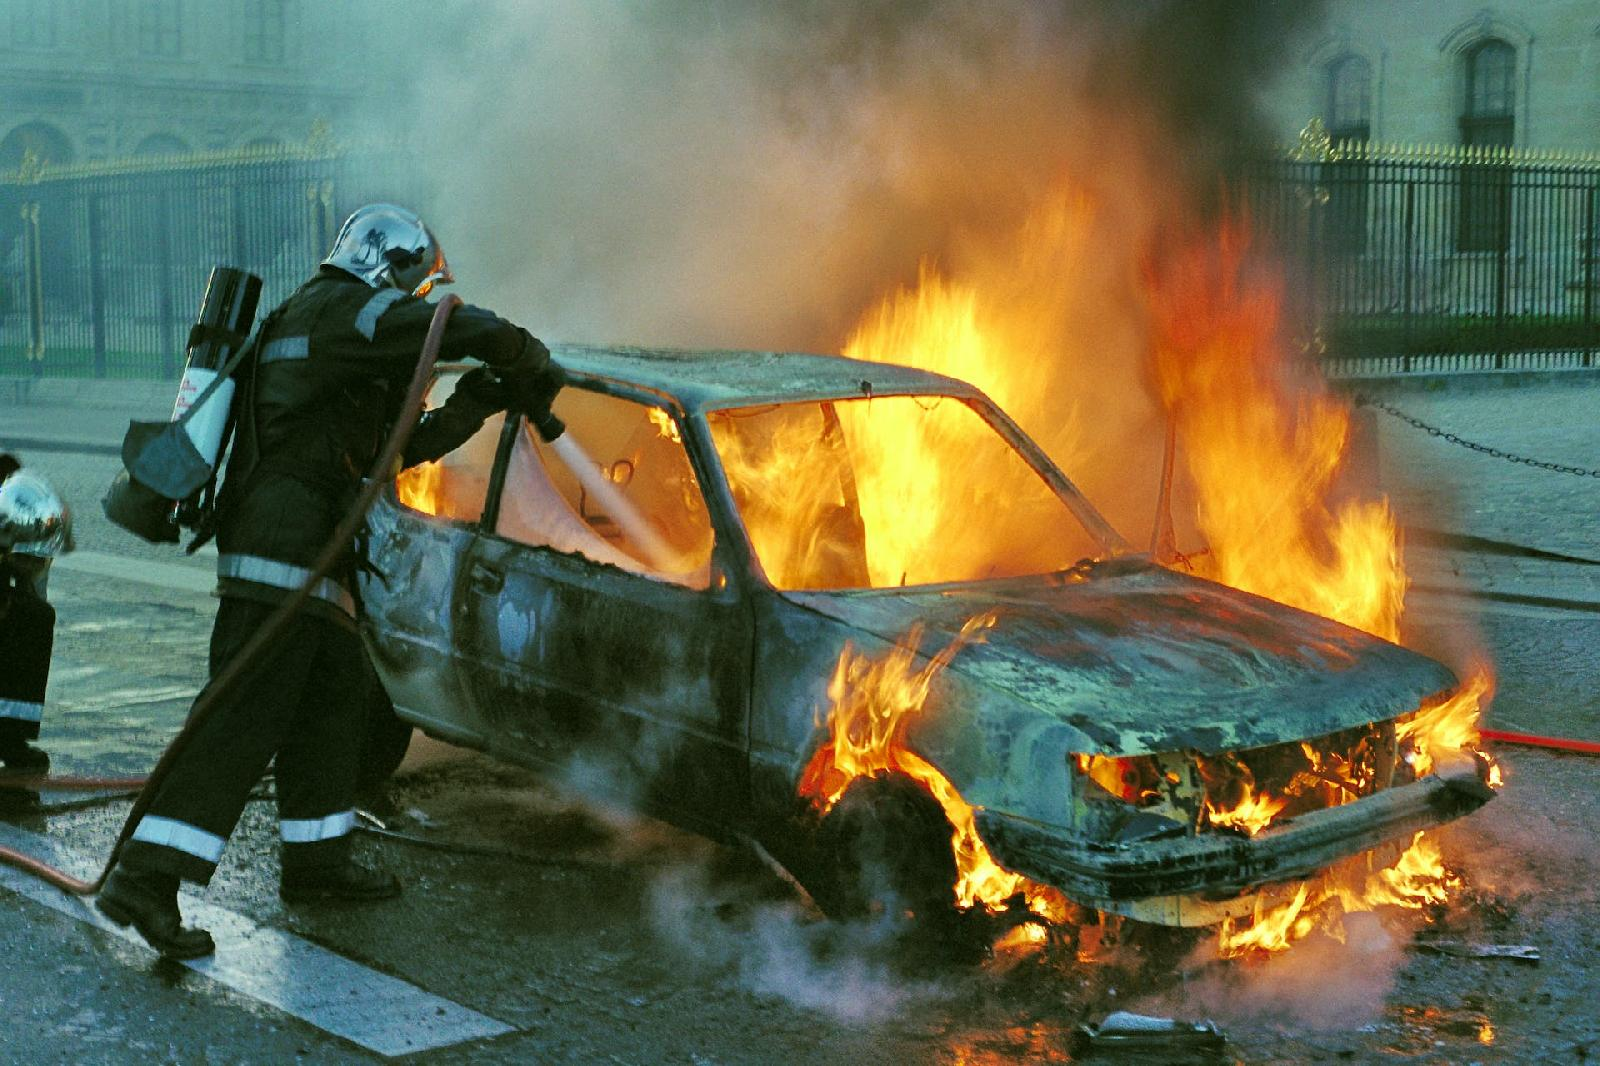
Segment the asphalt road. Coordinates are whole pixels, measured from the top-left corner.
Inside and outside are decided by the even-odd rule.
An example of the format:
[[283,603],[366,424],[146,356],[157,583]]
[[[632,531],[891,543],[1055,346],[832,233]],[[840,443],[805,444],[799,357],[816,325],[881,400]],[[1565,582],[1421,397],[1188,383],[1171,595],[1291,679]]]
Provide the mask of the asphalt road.
[[[885,946],[872,928],[822,923],[755,858],[585,799],[581,783],[552,781],[423,742],[380,804],[388,824],[443,848],[365,837],[365,854],[401,874],[409,889],[400,901],[368,908],[288,908],[277,900],[274,814],[266,796],[251,804],[212,887],[188,904],[224,935],[217,965],[175,967],[98,924],[82,906],[14,876],[0,882],[11,917],[0,921],[0,996],[10,1021],[0,1042],[0,1062],[369,1062],[397,1052],[424,1063],[989,1063],[1066,1060],[1076,1024],[1118,1007],[1217,1017],[1239,1062],[1523,1063],[1600,1055],[1600,979],[1591,962],[1600,950],[1600,760],[1506,750],[1511,783],[1497,802],[1441,834],[1447,860],[1464,872],[1468,887],[1425,928],[1431,936],[1539,946],[1542,964],[1436,957],[1407,949],[1422,919],[1403,915],[1352,928],[1345,943],[1317,939],[1265,964],[1220,964],[1147,944],[1127,945],[1090,964],[1062,948],[976,960]],[[178,726],[201,679],[213,601],[205,591],[209,561],[142,544],[108,526],[95,505],[115,460],[53,452],[38,464],[78,508],[81,555],[54,574],[59,651],[43,738],[63,772],[142,772]],[[1507,683],[1494,713],[1521,724],[1581,724],[1594,718],[1595,619],[1438,599],[1418,601],[1416,625],[1444,643],[1485,633]],[[1487,467],[1442,480],[1459,458],[1386,434],[1385,479],[1403,505],[1468,516],[1468,532],[1593,553],[1592,494]],[[77,808],[67,796],[46,799],[58,809],[10,811],[0,832],[88,868],[105,856],[127,802]],[[1507,438],[1546,432],[1500,399],[1419,397],[1415,406],[1433,416],[1500,418]],[[1540,399],[1549,421],[1568,418],[1565,434],[1530,443],[1596,450],[1591,393]]]

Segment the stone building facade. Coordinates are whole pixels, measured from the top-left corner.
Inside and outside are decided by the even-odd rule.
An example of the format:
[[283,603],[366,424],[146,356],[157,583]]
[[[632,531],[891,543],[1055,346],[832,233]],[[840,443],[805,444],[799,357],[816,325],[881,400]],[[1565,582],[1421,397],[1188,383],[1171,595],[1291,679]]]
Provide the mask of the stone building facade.
[[1264,100],[1283,138],[1290,141],[1312,116],[1321,117],[1333,136],[1389,142],[1487,146],[1600,153],[1600,5],[1591,0],[1506,0],[1486,6],[1482,0],[1328,0],[1323,20],[1296,44],[1291,61]]
[[364,106],[379,98],[403,68],[403,61],[380,46],[404,5],[353,0],[0,0],[0,172],[15,169],[29,149],[48,163],[79,163],[130,156],[165,156],[300,143],[318,122],[348,134]]

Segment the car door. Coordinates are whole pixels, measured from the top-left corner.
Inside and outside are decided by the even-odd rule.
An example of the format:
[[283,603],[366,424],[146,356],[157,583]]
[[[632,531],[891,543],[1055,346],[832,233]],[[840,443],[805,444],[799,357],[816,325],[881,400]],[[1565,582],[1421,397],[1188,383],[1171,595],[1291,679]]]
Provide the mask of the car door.
[[[485,746],[487,729],[462,683],[461,654],[456,638],[456,617],[450,609],[489,497],[489,488],[502,438],[513,427],[505,426],[505,416],[496,414],[463,445],[437,461],[414,466],[398,475],[392,494],[386,494],[369,516],[365,533],[370,569],[362,574],[363,627],[372,662],[391,701],[402,716],[438,736],[473,746]],[[461,374],[447,367],[429,391],[428,406],[437,407],[450,395]]]
[[[751,623],[739,594],[720,565],[703,495],[675,421],[662,407],[569,386],[556,406],[569,428],[562,449],[549,447],[522,423],[506,458],[492,527],[475,538],[458,591],[458,641],[471,664],[469,686],[494,747],[512,757],[561,767],[592,785],[700,826],[726,824],[745,808],[748,688]],[[576,463],[560,458],[575,443],[586,456]]]

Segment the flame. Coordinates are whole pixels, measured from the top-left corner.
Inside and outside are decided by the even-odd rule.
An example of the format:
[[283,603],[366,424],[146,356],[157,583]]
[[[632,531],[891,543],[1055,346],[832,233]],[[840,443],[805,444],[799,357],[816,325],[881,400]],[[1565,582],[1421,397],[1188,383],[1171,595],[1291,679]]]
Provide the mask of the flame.
[[430,515],[439,515],[442,511],[443,464],[437,460],[418,464],[400,472],[396,480],[396,489],[400,503],[406,507]]
[[[934,681],[963,647],[980,641],[997,620],[993,611],[970,617],[949,644],[918,667],[922,626],[914,626],[878,660],[845,646],[829,684],[828,740],[817,749],[801,776],[799,790],[822,814],[832,809],[855,779],[890,773],[903,774],[925,787],[940,805],[953,828],[952,843],[959,877],[953,889],[957,905],[965,909],[978,905],[1001,911],[1020,892],[1032,911],[1052,921],[1064,920],[1072,906],[1057,890],[1036,884],[997,865],[978,833],[973,810],[942,771],[908,749],[903,738],[909,722],[925,708]],[[1022,933],[1018,940],[1034,939]]]
[[1204,810],[1207,823],[1211,826],[1236,829],[1248,836],[1254,836],[1270,825],[1274,819],[1289,803],[1288,797],[1274,796],[1264,791],[1256,792],[1253,782],[1246,784],[1241,800],[1229,807],[1216,806],[1209,798],[1205,803]]
[[657,430],[660,436],[674,444],[682,444],[681,433],[676,423],[664,409],[652,406],[647,409],[647,415],[651,423]]
[[1258,898],[1254,912],[1247,920],[1225,919],[1218,931],[1219,954],[1225,958],[1282,951],[1317,930],[1344,941],[1343,915],[1389,907],[1417,910],[1445,902],[1450,891],[1460,886],[1459,878],[1447,870],[1436,842],[1419,831],[1405,852],[1392,865],[1367,873],[1358,870],[1363,855],[1297,885],[1292,897],[1275,905]]
[[1177,427],[1180,450],[1195,488],[1195,522],[1210,551],[1198,560],[1205,577],[1334,619],[1396,642],[1406,585],[1396,523],[1385,499],[1334,501],[1349,436],[1349,408],[1312,373],[1286,358],[1282,337],[1282,276],[1254,268],[1246,229],[1237,223],[1225,223],[1216,240],[1183,249],[1147,272],[1153,332],[1151,364],[1163,407]]
[[1452,694],[1422,708],[1397,724],[1397,740],[1403,748],[1410,744],[1412,769],[1420,777],[1432,771],[1437,754],[1444,752],[1473,752],[1490,761],[1491,770],[1489,783],[1496,788],[1501,782],[1499,765],[1479,749],[1481,739],[1478,727],[1482,709],[1494,692],[1494,680],[1487,664],[1477,662],[1469,672],[1467,680]]

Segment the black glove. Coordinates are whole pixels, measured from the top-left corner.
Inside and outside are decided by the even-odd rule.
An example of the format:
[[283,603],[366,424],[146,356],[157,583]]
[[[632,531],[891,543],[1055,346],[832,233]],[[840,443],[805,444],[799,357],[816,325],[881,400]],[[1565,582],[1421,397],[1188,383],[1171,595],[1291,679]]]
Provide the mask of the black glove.
[[516,406],[516,395],[503,380],[488,367],[477,367],[463,374],[451,396],[446,402],[446,406],[465,404],[481,412],[483,417]]
[[518,396],[515,406],[524,413],[546,442],[555,441],[565,430],[565,424],[550,411],[554,400],[567,381],[567,375],[560,365],[547,357],[536,372],[514,383]]
[[521,399],[522,409],[530,414],[540,411],[548,411],[559,391],[567,384],[568,379],[563,367],[552,361],[546,363],[542,370],[529,381]]
[[526,415],[546,441],[553,441],[564,432],[565,426],[550,410],[553,401],[567,380],[564,370],[552,360],[548,349],[539,339],[522,329],[523,347],[514,365],[495,367],[497,375],[511,395],[507,408],[516,410]]

